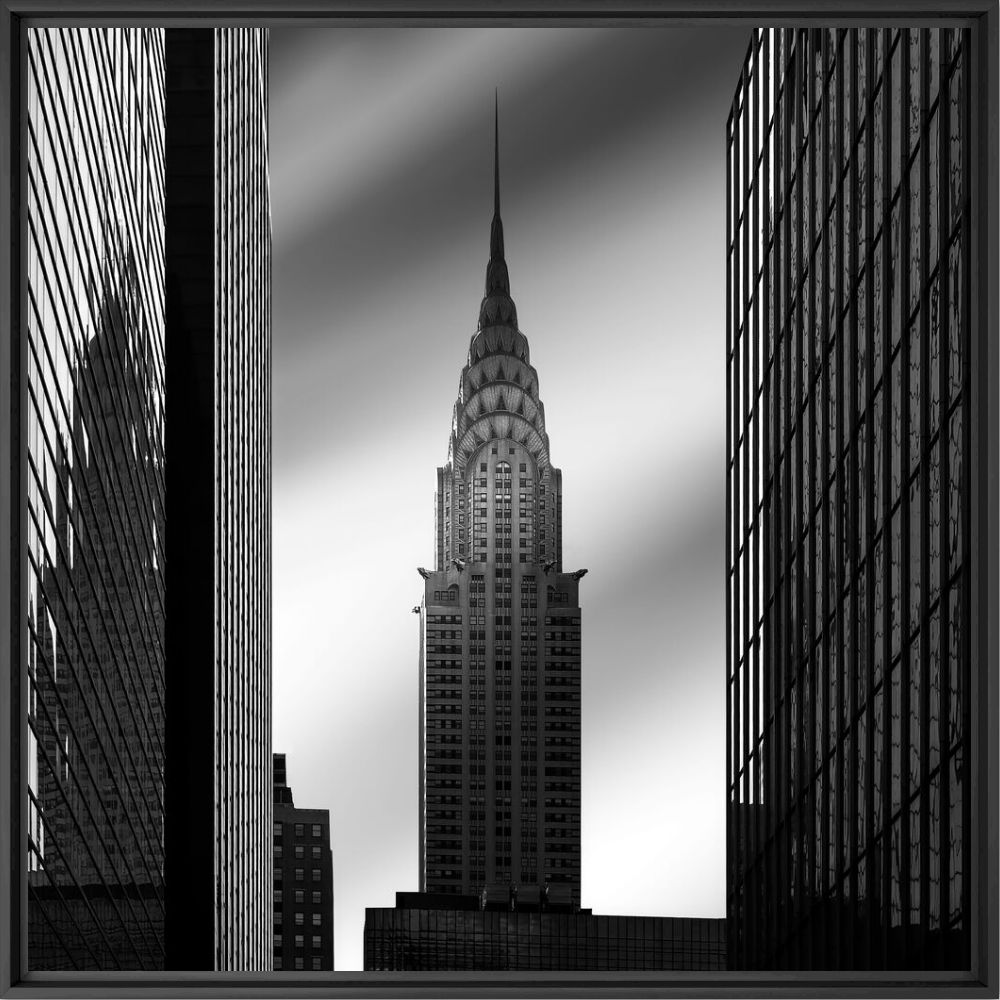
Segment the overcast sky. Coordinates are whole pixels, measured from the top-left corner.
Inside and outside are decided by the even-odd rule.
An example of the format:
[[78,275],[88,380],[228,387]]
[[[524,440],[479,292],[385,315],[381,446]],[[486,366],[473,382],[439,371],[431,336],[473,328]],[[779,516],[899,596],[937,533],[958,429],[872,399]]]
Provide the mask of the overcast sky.
[[271,31],[270,178],[274,242],[273,291],[274,747],[286,753],[296,805],[331,810],[337,970],[361,969],[364,907],[393,905],[396,890],[417,890],[418,617],[410,613],[423,591],[416,567],[432,565],[435,468],[446,461],[451,411],[483,290],[492,211],[493,89],[499,88],[502,217],[512,293],[538,375],[554,464],[563,470],[564,569],[589,568],[582,584],[582,904],[600,913],[722,917],[725,891],[725,121],[750,36],[744,28],[679,27],[647,29],[275,29]]

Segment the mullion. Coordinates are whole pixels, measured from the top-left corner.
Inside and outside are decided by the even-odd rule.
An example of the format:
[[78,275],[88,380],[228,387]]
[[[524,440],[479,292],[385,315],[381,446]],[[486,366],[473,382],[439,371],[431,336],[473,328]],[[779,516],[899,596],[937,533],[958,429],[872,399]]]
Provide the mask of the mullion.
[[789,617],[792,658],[790,672],[794,709],[795,753],[793,763],[795,779],[792,783],[792,828],[795,832],[797,847],[792,856],[793,865],[792,884],[796,897],[796,921],[790,953],[797,964],[801,964],[804,952],[802,927],[810,919],[810,904],[805,894],[806,867],[805,861],[807,777],[806,756],[804,661],[807,652],[802,615],[806,554],[804,539],[805,512],[802,501],[802,403],[804,392],[802,299],[804,252],[802,235],[804,198],[803,194],[804,142],[807,113],[801,107],[807,69],[806,63],[807,29],[797,29],[795,39],[792,101],[794,120],[792,138],[795,161],[789,200],[792,207],[791,250],[794,272],[790,289],[792,299],[787,328],[795,359],[791,372],[792,405],[789,411],[789,429],[795,443],[790,447],[790,504],[793,522],[790,550],[794,568],[792,592],[793,610]]
[[[774,785],[769,780],[771,768],[768,746],[773,734],[773,725],[770,717],[773,704],[773,662],[768,643],[763,643],[762,635],[764,717],[761,721],[763,731],[760,766],[762,794],[761,808],[757,812],[757,827],[758,844],[754,894],[750,897],[753,908],[754,934],[754,955],[764,955],[768,949],[768,917],[762,914],[767,889],[773,878],[773,859],[769,846],[773,822],[772,805],[768,800]],[[773,501],[773,476],[771,472],[771,437],[773,369],[770,332],[770,286],[772,251],[770,200],[766,196],[763,200],[764,237],[761,288],[762,323],[759,335],[764,337],[764,368],[762,389],[763,455],[764,494],[758,532],[768,532]],[[770,178],[770,150],[772,129],[770,91],[773,81],[770,65],[771,30],[761,31],[759,72],[763,74],[761,85],[763,100],[763,151],[760,178]],[[763,632],[773,607],[772,591],[773,577],[769,553],[765,551],[763,541],[759,539],[764,586]],[[756,194],[760,201],[760,183]]]
[[[790,586],[791,506],[787,499],[790,465],[791,377],[790,325],[791,239],[790,181],[789,171],[792,158],[791,135],[791,114],[794,95],[790,96],[790,65],[794,56],[789,55],[793,29],[782,29],[783,143],[782,237],[781,262],[782,272],[780,318],[782,330],[783,374],[779,387],[782,394],[781,455],[779,460],[785,471],[784,489],[778,491],[781,522],[779,537],[782,579],[779,638],[781,734],[783,738],[778,751],[778,775],[783,814],[778,843],[780,872],[779,885],[779,898],[791,898],[792,873],[790,869],[791,839],[791,824],[786,755],[791,735],[788,650],[790,646],[791,590]],[[781,907],[778,915],[777,948],[787,947],[791,918],[790,907]],[[787,950],[781,961],[787,962]]]
[[883,219],[882,288],[883,304],[882,449],[882,505],[880,530],[882,539],[881,581],[882,607],[878,609],[882,620],[881,646],[882,738],[880,794],[881,800],[881,863],[880,920],[873,930],[880,938],[877,949],[880,966],[884,966],[889,946],[889,911],[891,896],[891,844],[890,840],[891,776],[891,596],[887,585],[891,560],[890,518],[891,514],[891,399],[892,303],[891,249],[886,238],[890,227],[892,198],[891,171],[892,137],[891,123],[893,90],[891,56],[894,34],[898,29],[883,34]]
[[[940,31],[928,29],[921,33],[920,55],[921,105],[920,159],[921,179],[921,200],[919,217],[921,221],[920,314],[920,363],[919,388],[920,400],[919,489],[921,517],[920,532],[920,592],[919,629],[921,635],[919,673],[921,679],[920,698],[920,759],[923,771],[920,787],[919,849],[920,911],[915,954],[925,955],[928,949],[930,884],[929,877],[930,779],[930,699],[929,554],[930,514],[929,473],[930,458],[928,447],[931,421],[930,406],[930,299],[929,292],[930,202],[930,51],[931,31],[935,32],[940,47]],[[940,955],[930,963],[940,965]],[[942,119],[938,110],[939,135]],[[943,243],[939,234],[938,253]]]
[[752,748],[752,736],[750,729],[751,654],[749,644],[752,625],[750,621],[750,566],[749,527],[751,522],[749,470],[751,459],[748,435],[750,413],[754,404],[750,382],[750,345],[753,332],[749,320],[750,302],[754,299],[750,287],[750,129],[756,125],[750,114],[750,60],[745,61],[742,84],[741,115],[743,140],[741,144],[742,164],[740,197],[742,204],[742,239],[741,258],[743,294],[740,309],[742,320],[742,359],[739,375],[743,387],[740,411],[738,415],[742,458],[739,483],[742,493],[742,516],[739,521],[742,547],[740,593],[742,601],[742,633],[739,637],[742,668],[739,674],[739,697],[742,709],[743,808],[741,812],[741,828],[745,849],[751,846],[749,835],[750,773],[750,755]]
[[[909,569],[910,525],[909,495],[910,467],[909,443],[911,418],[910,409],[910,262],[908,257],[899,263],[900,285],[900,344],[899,348],[900,392],[900,471],[898,624],[900,632],[898,669],[900,673],[900,730],[899,743],[900,765],[900,848],[899,885],[901,918],[898,960],[905,961],[910,948],[910,882],[908,871],[910,856],[909,802],[910,798],[910,693],[911,689],[909,623],[910,573]],[[910,248],[910,176],[911,94],[910,90],[911,56],[911,29],[901,29],[900,40],[901,113],[899,158],[900,166],[899,222],[901,248]]]
[[[969,155],[962,155],[963,242],[968,251],[962,272],[959,354],[962,373],[960,396],[963,415],[961,443],[962,453],[962,473],[959,489],[960,499],[970,495],[971,422],[964,401],[968,398],[969,370],[970,272],[971,200],[970,196],[971,170]],[[962,587],[960,591],[961,636],[958,675],[961,688],[963,751],[963,770],[966,776],[972,774],[969,741],[971,717],[970,692],[970,616],[971,602],[969,598],[970,506],[966,503],[961,525]],[[971,852],[967,850],[972,838],[965,840],[964,832],[972,829],[971,796],[967,776],[964,790],[960,835],[963,839],[962,858],[962,914],[961,921],[964,961],[969,962],[971,935],[968,923],[968,910],[971,898]],[[968,89],[974,82],[969,61],[972,48],[972,29],[964,27],[962,40],[964,73],[967,85],[961,108],[963,134],[972,136],[971,102],[968,97]]]
[[[941,233],[940,252],[943,266],[939,267],[940,309],[939,346],[939,405],[941,416],[938,425],[939,471],[939,569],[940,579],[939,602],[939,681],[940,687],[939,742],[940,752],[939,881],[940,930],[942,938],[942,958],[947,963],[947,929],[950,919],[950,881],[948,875],[950,848],[950,752],[949,725],[951,696],[950,683],[950,618],[949,555],[950,503],[949,392],[951,363],[950,350],[950,283],[947,265],[954,235],[950,213],[951,135],[950,97],[955,83],[956,68],[964,57],[964,49],[960,49],[947,73],[942,72],[940,80],[941,96],[939,103],[941,119],[939,129],[940,150],[938,219]],[[941,41],[947,43],[948,34]]]
[[[847,777],[842,782],[843,795],[849,796],[846,825],[850,835],[844,854],[848,854],[850,903],[856,913],[858,898],[857,866],[859,853],[858,822],[859,755],[857,717],[859,699],[858,626],[858,477],[857,473],[858,399],[858,380],[852,372],[846,379],[849,392],[847,407],[852,426],[848,442],[842,446],[841,454],[846,453],[848,473],[845,484],[849,503],[846,537],[847,563],[850,568],[849,593],[846,618],[848,625],[842,632],[851,634],[847,649],[849,681],[846,730],[851,736],[849,758],[846,764]],[[850,174],[852,212],[858,213],[860,187],[858,174],[860,149],[858,96],[859,90],[858,47],[863,37],[858,31],[850,31],[847,36],[850,45],[851,101],[849,117],[852,142]],[[853,367],[857,365],[859,324],[857,298],[858,268],[858,240],[852,238],[849,249],[851,287],[847,354]],[[845,964],[850,967],[856,966],[855,943],[857,936],[852,925],[842,924]],[[864,131],[863,138],[866,148],[866,163],[870,157],[870,132]],[[866,206],[871,200],[871,190],[866,188]],[[864,229],[865,240],[871,239],[871,230]],[[848,376],[846,364],[842,372]]]
[[[830,405],[830,365],[828,360],[830,335],[830,297],[836,290],[830,287],[830,259],[839,245],[840,223],[836,222],[838,198],[830,196],[831,174],[830,121],[832,110],[828,97],[832,74],[836,69],[831,70],[830,32],[824,31],[821,50],[824,68],[821,155],[822,185],[824,208],[823,271],[821,278],[822,312],[816,319],[820,334],[821,354],[816,391],[819,397],[822,415],[819,448],[821,483],[816,485],[822,507],[816,524],[821,534],[820,552],[824,568],[830,566],[829,527],[830,511],[828,477],[830,446],[830,423],[827,417]],[[820,756],[825,783],[820,791],[820,836],[823,854],[820,860],[820,877],[824,896],[829,890],[830,799],[829,790],[835,778],[829,752],[832,735],[829,724],[829,701],[831,690],[831,612],[830,591],[828,580],[822,589],[820,614],[822,621],[823,635],[817,651],[817,671],[820,676],[820,686],[825,695],[823,700],[824,722],[821,731]]]
[[[838,113],[833,151],[836,188],[836,263],[834,289],[835,316],[829,343],[824,346],[831,364],[827,383],[836,415],[835,437],[827,439],[834,452],[828,455],[824,473],[830,485],[829,497],[833,500],[825,505],[832,523],[828,523],[827,540],[833,535],[835,552],[831,554],[835,569],[836,592],[827,625],[832,631],[831,655],[829,662],[830,693],[833,704],[833,745],[831,765],[835,776],[832,783],[833,794],[832,837],[826,841],[828,852],[832,847],[830,891],[836,891],[841,879],[840,867],[843,856],[844,732],[843,640],[844,636],[843,609],[844,576],[842,511],[844,491],[842,468],[844,425],[843,385],[844,377],[844,301],[851,284],[845,282],[844,270],[845,196],[844,165],[851,153],[845,146],[843,122],[847,116],[844,105],[844,65],[845,33],[838,29],[835,59],[836,105]],[[832,953],[839,955],[841,946],[840,920],[833,920],[829,929]]]
[[763,763],[762,723],[760,707],[761,676],[760,647],[760,572],[762,517],[760,511],[760,428],[763,398],[759,390],[762,375],[760,368],[761,310],[762,306],[760,215],[760,189],[765,175],[761,170],[757,144],[764,131],[761,122],[761,98],[763,65],[760,56],[761,36],[756,32],[751,45],[753,74],[753,160],[754,164],[752,217],[753,239],[752,275],[753,279],[754,322],[751,330],[753,363],[751,380],[752,404],[755,416],[750,455],[753,461],[751,519],[754,529],[750,558],[752,574],[752,611],[751,626],[753,647],[751,660],[752,744],[754,757],[752,806],[748,824],[753,863],[748,869],[750,885],[745,893],[755,911],[753,938],[756,946],[756,912],[760,891],[761,866],[760,862],[761,834],[760,812],[762,799]]
[[[876,926],[876,904],[875,865],[874,806],[875,675],[874,666],[875,627],[874,488],[874,442],[876,430],[874,423],[874,406],[870,402],[866,408],[867,431],[865,439],[864,483],[865,487],[865,632],[864,637],[867,665],[867,716],[864,778],[866,805],[865,841],[866,861],[865,910],[870,928]],[[870,195],[866,203],[866,231],[869,235],[867,254],[869,279],[866,284],[866,317],[871,329],[865,358],[867,391],[870,400],[874,401],[874,339],[877,334],[873,321],[875,288],[874,283],[874,159],[878,152],[874,147],[875,100],[874,95],[876,41],[882,40],[874,29],[866,31],[868,93],[872,98],[866,109],[866,127],[869,138],[869,150],[866,159],[866,185]],[[862,944],[864,957],[860,967],[870,969],[876,964],[872,950],[872,936],[870,932]],[[882,99],[884,105],[886,92],[883,76]]]
[[[734,551],[732,531],[733,519],[733,465],[735,461],[732,430],[733,348],[735,320],[733,312],[733,207],[735,200],[732,165],[735,131],[735,97],[727,125],[728,136],[726,162],[726,217],[727,279],[726,328],[727,337],[726,446],[727,463],[726,470],[726,562],[727,576],[725,592],[726,608],[726,724],[729,743],[726,754],[726,800],[729,819],[727,823],[727,852],[730,869],[729,885],[736,887],[740,847],[736,839],[737,823],[734,788],[736,743],[734,734],[733,679],[735,672],[734,656],[732,583]],[[731,925],[739,926],[735,896],[728,893],[729,898],[727,902]],[[733,942],[729,946],[732,955]]]

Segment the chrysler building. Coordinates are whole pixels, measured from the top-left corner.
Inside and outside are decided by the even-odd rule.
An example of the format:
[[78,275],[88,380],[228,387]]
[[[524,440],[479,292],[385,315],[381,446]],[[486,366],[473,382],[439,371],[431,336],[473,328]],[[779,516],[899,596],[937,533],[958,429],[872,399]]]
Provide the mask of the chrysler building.
[[552,465],[538,380],[510,293],[499,201],[499,134],[495,135],[494,206],[485,289],[454,406],[446,465],[438,468],[435,501],[436,569],[419,571],[426,582],[421,615],[420,890],[580,904],[580,611],[577,586],[585,571],[562,572],[562,483],[560,470]]

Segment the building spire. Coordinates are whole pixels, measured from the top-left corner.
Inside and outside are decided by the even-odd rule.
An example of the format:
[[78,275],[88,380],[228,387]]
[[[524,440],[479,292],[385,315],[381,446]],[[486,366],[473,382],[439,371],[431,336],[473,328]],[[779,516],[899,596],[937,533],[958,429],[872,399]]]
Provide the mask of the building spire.
[[502,324],[516,326],[516,310],[510,296],[509,277],[504,255],[503,227],[500,212],[498,98],[498,90],[495,95],[494,201],[494,211],[491,228],[490,247],[490,256],[486,275],[485,296],[481,305],[479,327]]
[[495,90],[495,158],[494,169],[495,191],[494,216],[499,220],[500,213],[499,182],[499,142],[498,119],[498,90]]

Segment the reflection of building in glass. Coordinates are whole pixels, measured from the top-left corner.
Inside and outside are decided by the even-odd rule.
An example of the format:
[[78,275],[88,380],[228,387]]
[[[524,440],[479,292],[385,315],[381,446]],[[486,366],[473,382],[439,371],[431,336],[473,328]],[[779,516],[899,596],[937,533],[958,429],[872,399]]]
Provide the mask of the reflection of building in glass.
[[166,606],[167,698],[166,875],[168,914],[183,914],[183,920],[168,922],[167,951],[171,968],[267,970],[272,958],[272,828],[270,542],[270,220],[267,163],[267,30],[173,29],[166,35],[166,352],[167,580]]
[[396,908],[367,908],[364,937],[365,971],[472,970],[687,970],[720,971],[726,968],[725,919],[596,915],[576,907],[547,904],[536,887],[513,897],[489,903],[473,895],[398,893]]
[[577,573],[561,573],[561,473],[551,465],[536,371],[530,364],[527,340],[519,330],[505,262],[497,167],[490,257],[477,331],[472,337],[454,409],[447,464],[437,470],[435,572],[421,570],[426,587],[421,607],[421,767],[420,885],[424,890],[455,893],[478,892],[483,886],[549,886],[551,894],[580,905],[580,615]]
[[[162,963],[163,906],[162,775],[163,744],[162,455],[155,445],[161,426],[146,374],[154,363],[146,341],[134,355],[126,348],[130,309],[114,296],[95,309],[98,332],[83,348],[73,386],[72,438],[57,445],[55,495],[56,561],[44,567],[38,580],[39,612],[32,629],[33,727],[37,742],[37,783],[31,794],[34,831],[31,841],[29,948],[40,966],[61,966],[64,941],[103,967],[115,967],[120,955],[144,968]],[[88,932],[88,905],[101,909],[105,935]],[[130,260],[123,269],[123,294],[135,286],[137,273]],[[77,824],[86,823],[88,834],[76,836]]]
[[735,968],[836,968],[963,967],[969,963],[969,418],[969,32],[952,29],[760,31],[753,40],[729,121],[728,672],[729,950]]
[[[25,435],[26,653],[28,734],[28,965],[29,969],[268,968],[270,960],[270,692],[267,527],[269,280],[266,172],[266,33],[204,32],[210,59],[181,83],[184,90],[206,80],[213,108],[217,80],[222,108],[240,106],[238,128],[209,114],[208,170],[171,171],[178,135],[194,140],[205,120],[169,97],[171,31],[30,29],[26,33],[26,90]],[[218,599],[214,579],[207,609],[218,609],[218,630],[179,639],[177,604],[196,600],[196,579],[173,554],[194,544],[170,506],[207,483],[209,518],[221,527],[208,538],[208,562],[219,567]],[[177,418],[177,365],[210,372],[218,353],[221,379],[199,437],[212,455],[207,466],[178,458],[182,432],[191,430],[200,399],[188,392],[186,422]],[[182,226],[167,227],[168,204],[205,198],[212,255],[205,265]],[[200,329],[169,300],[178,293],[189,306],[200,289],[184,280],[204,267],[213,322]],[[208,852],[203,895],[212,920],[199,925],[195,856],[184,843]],[[208,675],[208,692],[198,704],[188,674]],[[208,802],[195,793],[203,780],[210,784]],[[236,505],[239,533],[225,522]],[[225,211],[216,249],[216,218]]]
[[[29,968],[155,968],[163,966],[164,522],[164,229],[162,209],[163,37],[161,32],[34,30],[26,32],[27,372],[27,578]],[[132,159],[126,151],[141,145],[149,155]]]
[[286,754],[274,754],[273,845],[274,870],[273,909],[273,970],[334,970],[333,910],[333,871],[328,810],[295,807],[291,789],[286,783]]

